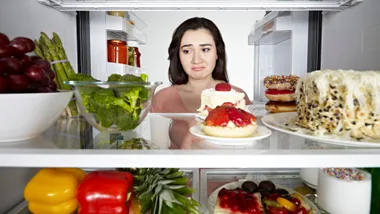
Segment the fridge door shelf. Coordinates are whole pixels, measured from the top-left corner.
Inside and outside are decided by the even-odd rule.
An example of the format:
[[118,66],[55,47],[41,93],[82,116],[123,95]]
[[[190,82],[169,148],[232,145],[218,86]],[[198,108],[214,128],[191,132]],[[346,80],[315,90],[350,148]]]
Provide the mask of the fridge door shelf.
[[289,10],[296,11],[341,11],[357,3],[363,0],[324,0],[320,1],[308,0],[301,0],[285,1],[277,0],[267,1],[263,0],[259,1],[233,0],[222,0],[202,1],[190,0],[192,1],[182,0],[179,1],[175,0],[153,0],[137,1],[123,0],[93,1],[79,0],[81,1],[67,0],[38,0],[40,3],[45,4],[61,11],[92,11],[96,10],[100,11],[115,10],[133,11],[140,10],[145,10],[164,11],[171,10],[175,11],[182,10],[222,10],[256,10],[279,11],[285,11]]
[[114,16],[106,15],[106,20],[107,38],[110,39],[120,39],[126,41],[135,41],[139,43],[140,44],[146,44],[147,40],[147,38],[146,34],[141,31],[136,27],[130,23],[124,18],[118,16]]
[[264,17],[264,18],[255,24],[248,38],[248,45],[273,45],[287,40],[291,38],[291,32],[293,27],[292,22],[292,17],[289,11],[284,12],[273,12]]

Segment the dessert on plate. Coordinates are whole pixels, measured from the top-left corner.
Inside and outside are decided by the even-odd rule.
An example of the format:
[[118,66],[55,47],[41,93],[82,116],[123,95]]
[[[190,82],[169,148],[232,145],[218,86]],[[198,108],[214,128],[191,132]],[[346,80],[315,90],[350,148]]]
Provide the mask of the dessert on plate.
[[227,83],[220,83],[215,86],[215,88],[211,88],[203,90],[201,94],[201,105],[198,111],[201,115],[206,116],[207,116],[210,110],[222,105],[225,103],[231,104],[233,106],[238,108],[245,109],[245,99],[244,101],[245,94],[240,92],[238,92],[231,87],[232,86]]
[[218,106],[210,111],[204,122],[201,125],[203,131],[206,135],[220,137],[234,138],[238,138],[251,137],[257,129],[256,117],[242,109],[226,104],[222,105],[223,106]]
[[267,89],[265,92],[265,97],[270,101],[266,103],[265,107],[268,112],[272,113],[285,112],[289,112],[296,111],[296,105],[295,101],[296,99],[295,92],[295,88],[299,77],[294,75],[285,76],[275,75],[265,77],[264,81],[264,85]]
[[317,135],[331,134],[346,135],[357,139],[361,139],[365,137],[380,139],[380,71],[326,70],[320,70],[308,74],[300,79],[296,87],[297,113],[296,124],[312,131]]
[[218,192],[214,214],[312,214],[313,212],[310,206],[302,198],[298,193],[290,193],[286,190],[281,188],[276,188],[275,184],[268,180],[264,180],[259,183],[259,185],[252,181],[246,181],[242,183],[241,187],[230,189],[223,188]]
[[371,203],[371,174],[363,170],[352,168],[324,168],[319,170],[319,177],[317,194],[318,196],[318,202],[319,206],[329,213],[340,214],[349,214],[370,213]]

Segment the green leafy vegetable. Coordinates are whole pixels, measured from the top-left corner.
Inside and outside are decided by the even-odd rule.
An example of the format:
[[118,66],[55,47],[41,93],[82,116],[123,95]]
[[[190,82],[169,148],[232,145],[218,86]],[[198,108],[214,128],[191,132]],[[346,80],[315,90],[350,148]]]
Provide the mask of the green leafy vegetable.
[[[97,115],[97,118],[101,126],[108,128],[115,124],[122,131],[132,130],[138,126],[139,116],[143,108],[143,102],[147,100],[149,95],[149,90],[144,87],[140,86],[113,85],[111,88],[101,88],[96,86],[92,87],[84,87],[79,89],[82,98],[82,102],[88,113],[92,113]],[[113,74],[108,78],[108,82],[144,82],[144,80],[140,77],[129,74],[123,75]],[[78,74],[80,75],[71,76],[69,80],[82,81],[94,81],[95,79],[88,75]]]

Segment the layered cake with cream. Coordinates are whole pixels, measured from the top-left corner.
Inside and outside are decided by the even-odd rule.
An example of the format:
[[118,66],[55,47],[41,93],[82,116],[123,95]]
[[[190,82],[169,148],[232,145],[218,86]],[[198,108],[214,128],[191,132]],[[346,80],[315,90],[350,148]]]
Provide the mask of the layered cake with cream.
[[365,137],[374,138],[380,138],[380,71],[364,71],[342,70],[322,70],[310,73],[300,79],[296,87],[297,116],[296,120],[296,124],[312,131],[317,135],[331,134],[345,135],[345,134],[357,139],[361,139]]
[[244,101],[245,94],[240,92],[238,92],[231,87],[232,86],[227,83],[219,83],[213,88],[203,90],[201,94],[201,105],[198,111],[201,115],[206,116],[207,116],[210,110],[215,108],[224,104],[228,104],[235,107],[242,109],[245,109],[245,99]]

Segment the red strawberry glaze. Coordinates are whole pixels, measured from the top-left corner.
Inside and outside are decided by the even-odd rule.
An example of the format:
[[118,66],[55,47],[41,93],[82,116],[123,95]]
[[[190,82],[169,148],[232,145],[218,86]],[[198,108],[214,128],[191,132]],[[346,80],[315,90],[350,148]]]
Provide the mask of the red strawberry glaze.
[[272,89],[268,89],[264,92],[267,94],[273,94],[271,95],[281,94],[291,94],[296,92],[293,90],[280,90]]
[[218,198],[220,202],[220,207],[222,208],[231,210],[233,212],[239,212],[247,214],[262,214],[262,209],[257,201],[260,200],[253,195],[243,191],[244,190],[228,190],[224,188],[218,192]]
[[255,122],[256,122],[256,117],[253,115],[241,109],[236,108],[228,105],[222,105],[224,106],[219,106],[210,111],[208,115],[205,120],[205,125],[210,126],[217,126],[226,127],[229,121],[233,122],[234,123],[236,127],[243,127],[249,125],[250,125]]
[[206,119],[205,120],[205,125],[210,126],[219,126],[226,127],[230,119],[229,118],[227,112],[227,108],[218,106],[219,107],[217,107],[210,111]]

